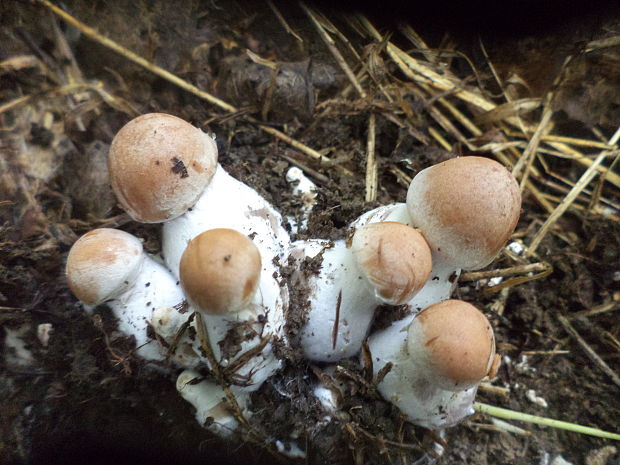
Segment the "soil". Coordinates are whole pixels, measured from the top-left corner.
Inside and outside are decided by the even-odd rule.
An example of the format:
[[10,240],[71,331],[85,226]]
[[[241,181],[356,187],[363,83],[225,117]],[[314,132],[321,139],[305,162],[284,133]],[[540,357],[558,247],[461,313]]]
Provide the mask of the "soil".
[[[241,109],[233,116],[141,68],[63,23],[39,3],[4,2],[0,11],[0,326],[20,331],[35,362],[19,363],[0,330],[0,462],[4,464],[105,463],[296,463],[248,439],[225,442],[199,427],[190,406],[175,392],[175,376],[150,371],[133,353],[133,342],[115,332],[115,322],[104,305],[89,317],[66,288],[64,265],[69,248],[80,235],[96,227],[118,227],[144,239],[147,252],[156,253],[160,250],[160,226],[134,223],[117,205],[109,187],[105,159],[114,133],[136,114],[158,111],[175,114],[216,135],[221,163],[231,174],[257,190],[284,215],[299,216],[301,200],[293,195],[284,174],[295,163],[318,185],[318,201],[307,226],[296,238],[317,237],[332,240],[346,237],[348,224],[370,208],[405,199],[407,186],[394,175],[393,166],[411,175],[426,167],[454,156],[437,145],[420,143],[420,134],[428,139],[429,116],[423,101],[411,99],[418,136],[377,113],[376,139],[380,185],[376,201],[364,202],[368,106],[364,101],[339,97],[347,78],[298,5],[277,5],[302,42],[286,31],[267,4],[182,1],[175,6],[159,1],[109,4],[74,0],[61,4],[68,12],[141,56]],[[620,388],[589,358],[559,322],[558,316],[568,317],[576,330],[616,373],[620,373],[620,325],[617,312],[620,299],[620,223],[617,218],[569,209],[538,249],[539,258],[554,267],[550,275],[509,288],[508,292],[488,294],[480,283],[460,282],[456,295],[483,308],[495,328],[498,351],[505,359],[493,384],[506,390],[479,390],[478,400],[497,406],[617,432],[620,428]],[[274,437],[288,437],[293,430],[308,453],[305,463],[404,463],[400,459],[434,461],[433,439],[446,446],[435,464],[546,464],[559,455],[573,463],[620,464],[620,454],[613,452],[595,462],[594,454],[612,441],[554,429],[518,424],[531,434],[523,435],[500,430],[479,414],[446,431],[444,440],[402,421],[397,410],[379,397],[355,360],[345,361],[333,378],[347,387],[340,414],[328,423],[310,388],[326,367],[305,363],[293,349],[281,348],[288,367],[255,394],[252,426]],[[480,34],[498,75],[512,79],[514,98],[542,97],[553,85],[565,59],[585,42],[620,34],[619,12],[598,9],[539,30],[524,30],[493,38],[489,30],[457,29],[450,20],[432,29],[411,18],[414,28],[427,34],[430,47],[453,49],[470,56],[476,66],[484,68],[485,60],[477,40]],[[555,103],[554,123],[562,135],[580,137],[593,127],[610,136],[620,124],[620,71],[616,45],[613,53],[580,54],[567,72]],[[526,195],[516,235],[527,244],[548,216],[530,195]],[[321,164],[258,128],[257,121],[278,129],[331,158],[332,164]],[[343,13],[327,15],[359,51],[370,43],[349,25]],[[554,158],[549,169],[573,182],[581,176],[576,163]],[[279,65],[275,86],[273,70],[251,59],[245,50]],[[296,313],[303,315],[304,289],[295,288]],[[585,317],[574,314],[611,303],[609,310]],[[46,344],[37,332],[47,322],[54,328]],[[381,62],[377,69],[403,79],[390,63]],[[491,264],[489,270],[512,265],[506,256]],[[467,63],[454,60],[453,67],[470,77]],[[607,197],[618,201],[618,189],[605,183]],[[547,402],[547,408],[531,401],[530,389]],[[2,105],[26,95],[29,100],[10,108]],[[313,273],[321,260],[305,263],[304,272]],[[85,85],[61,92],[57,88],[76,83]],[[293,337],[301,321],[288,328]],[[459,155],[472,154],[462,146]]]

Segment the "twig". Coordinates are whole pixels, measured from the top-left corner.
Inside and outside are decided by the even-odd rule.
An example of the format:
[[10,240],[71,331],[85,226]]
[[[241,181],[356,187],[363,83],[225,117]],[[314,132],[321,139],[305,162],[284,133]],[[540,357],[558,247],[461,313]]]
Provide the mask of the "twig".
[[547,418],[523,413],[511,410],[493,406],[487,404],[476,402],[473,407],[477,412],[487,414],[496,417],[504,419],[527,422],[549,427],[566,430],[582,434],[600,437],[609,439],[620,440],[620,434],[613,433],[604,431],[597,428],[588,427],[572,423]]
[[583,174],[580,179],[547,219],[539,230],[528,248],[528,253],[533,254],[553,224],[561,217],[582,191],[590,182],[597,173],[597,168],[610,153],[611,152],[602,152],[593,163]]
[[531,351],[524,351],[520,353],[523,355],[566,355],[571,354],[571,351],[567,350],[535,350]]
[[[270,333],[268,335],[263,337],[259,343],[248,350],[242,354],[222,370],[225,375],[232,376],[251,359],[256,356],[259,355],[272,338],[274,334]],[[250,374],[248,380],[252,378]]]
[[366,98],[366,93],[358,81],[355,75],[340,52],[337,48],[334,41],[327,33],[312,10],[302,2],[299,4],[316,28],[321,38],[324,42],[347,77],[355,88],[361,98]]
[[568,319],[561,315],[558,315],[558,319],[566,331],[572,337],[576,340],[591,360],[603,371],[607,374],[618,387],[620,387],[620,376],[608,365],[590,346],[579,334],[571,324]]
[[497,432],[511,433],[521,435],[528,436],[532,434],[531,432],[515,426],[511,424],[495,418],[491,418],[492,424],[477,423],[470,421],[465,424],[468,426],[477,429],[492,431]]
[[284,17],[281,13],[276,7],[271,0],[267,0],[267,3],[286,31],[288,33],[300,42],[303,43],[303,39],[291,28]]
[[585,317],[592,316],[620,309],[620,302],[616,301],[612,301],[605,304],[600,305],[590,309],[576,312],[570,314],[570,318],[573,319],[580,317]]
[[[200,345],[205,354],[210,365],[210,367],[218,383],[225,393],[228,401],[236,419],[249,430],[253,432],[247,420],[243,414],[235,396],[231,391],[225,379],[220,366],[213,353],[207,330],[205,327],[202,316],[199,312],[195,312],[195,326],[198,337],[200,341]],[[259,437],[258,433],[254,433]]]
[[365,201],[370,202],[375,201],[377,196],[378,168],[375,153],[375,145],[376,141],[375,132],[375,123],[376,117],[374,112],[371,112],[369,117],[368,126],[367,151],[366,168],[366,179],[365,177],[366,184]]
[[359,424],[352,422],[347,423],[352,426],[356,432],[360,433],[364,436],[372,440],[378,442],[382,446],[390,446],[399,449],[415,451],[424,451],[421,447],[414,444],[408,444],[386,439],[382,437],[373,434],[363,428]]
[[485,294],[489,294],[497,292],[504,289],[516,286],[522,284],[526,282],[532,281],[543,278],[549,275],[553,272],[553,267],[547,263],[543,263],[543,265],[547,265],[540,272],[535,274],[531,276],[519,276],[508,279],[497,285],[485,288],[483,292]]
[[479,386],[479,391],[493,394],[500,395],[507,398],[510,394],[510,389],[499,386],[495,386],[487,382],[482,382]]
[[523,191],[527,182],[536,154],[541,138],[547,131],[553,112],[550,103],[548,102],[543,111],[543,115],[535,132],[531,138],[522,156],[515,166],[512,173],[516,178],[521,177],[520,186]]
[[168,362],[174,354],[183,335],[191,324],[195,317],[195,313],[192,313],[187,319],[179,328],[175,334],[166,354],[166,362]]
[[340,312],[342,300],[342,288],[338,294],[337,300],[335,308],[335,317],[333,326],[332,331],[332,350],[335,350],[337,343],[338,336],[339,330],[340,316]]
[[512,267],[494,270],[463,273],[459,279],[460,282],[477,281],[483,279],[487,279],[497,277],[505,277],[535,272],[546,271],[550,266],[548,263],[542,262],[530,264],[513,266]]

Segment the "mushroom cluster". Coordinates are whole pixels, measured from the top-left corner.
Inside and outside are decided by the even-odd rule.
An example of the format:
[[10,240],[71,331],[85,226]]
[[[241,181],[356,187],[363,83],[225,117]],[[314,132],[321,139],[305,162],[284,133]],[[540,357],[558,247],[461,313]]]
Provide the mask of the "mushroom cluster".
[[[292,242],[278,211],[254,190],[228,174],[217,162],[217,147],[213,138],[178,117],[156,113],[137,117],[120,130],[111,145],[108,164],[112,187],[122,208],[137,222],[163,224],[161,257],[145,254],[140,239],[117,229],[97,229],[82,236],[70,250],[66,270],[69,287],[87,310],[105,302],[118,320],[118,330],[135,338],[137,356],[177,374],[177,390],[195,409],[198,422],[223,437],[239,429],[240,420],[251,415],[252,393],[287,363],[278,347],[296,347],[306,359],[329,367],[343,358],[358,357],[366,340],[375,374],[382,374],[376,388],[386,400],[397,406],[409,421],[436,430],[452,425],[471,413],[477,385],[497,367],[493,331],[486,317],[471,304],[450,299],[461,269],[474,270],[490,264],[514,230],[520,212],[520,192],[514,177],[496,161],[474,156],[451,159],[417,173],[410,186],[406,203],[387,205],[365,213],[350,225],[348,238],[335,241],[312,239]],[[288,337],[289,285],[307,289],[305,324],[295,337]],[[398,308],[389,327],[370,331],[376,313]],[[322,260],[320,270],[308,274],[303,266],[308,259]],[[286,281],[280,266],[285,263],[294,270]]]

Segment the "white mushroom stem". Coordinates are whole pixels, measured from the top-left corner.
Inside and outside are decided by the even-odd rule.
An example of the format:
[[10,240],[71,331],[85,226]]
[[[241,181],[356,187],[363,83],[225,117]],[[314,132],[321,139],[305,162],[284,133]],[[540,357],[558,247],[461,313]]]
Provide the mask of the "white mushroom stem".
[[228,228],[236,230],[251,238],[260,251],[265,273],[272,275],[278,272],[277,266],[273,264],[274,259],[282,259],[291,241],[282,224],[281,215],[261,196],[253,189],[232,177],[218,164],[214,176],[194,206],[184,214],[177,218],[164,224],[162,238],[162,249],[165,262],[174,275],[178,276],[181,257],[190,240],[205,231],[217,228]]
[[97,305],[105,302],[117,318],[119,331],[135,338],[137,354],[148,360],[161,360],[164,354],[157,342],[151,339],[148,334],[150,320],[154,310],[161,307],[172,307],[181,303],[184,299],[182,289],[178,282],[165,267],[146,254],[139,239],[129,233],[113,229],[104,228],[91,231],[80,238],[72,247],[68,257],[66,270],[69,286],[74,294],[83,302],[87,312]]
[[297,248],[292,250],[291,255],[301,269],[303,259],[323,254],[321,268],[317,275],[304,276],[304,270],[298,271],[296,279],[304,280],[309,292],[309,307],[306,323],[300,332],[300,344],[307,358],[322,361],[332,361],[351,356],[358,352],[370,326],[376,307],[382,304],[401,305],[411,299],[424,285],[431,271],[431,256],[429,247],[418,231],[404,224],[393,222],[382,222],[367,225],[356,230],[350,242],[342,240],[336,242],[329,248],[319,241],[299,242]]
[[[367,334],[377,302],[370,286],[364,283],[362,276],[355,262],[355,258],[343,239],[332,244],[326,241],[312,239],[305,241],[298,241],[293,244],[290,255],[296,261],[298,269],[305,258],[313,258],[322,253],[322,266],[319,274],[307,277],[306,285],[309,289],[309,309],[306,323],[300,333],[299,343],[307,359],[321,361],[334,361],[355,355],[359,350]],[[306,280],[305,276],[300,271],[295,279]]]
[[154,310],[161,307],[173,307],[182,303],[184,299],[181,287],[166,268],[145,253],[141,267],[132,286],[124,292],[113,299],[105,302],[113,312],[118,321],[118,330],[124,334],[135,338],[138,355],[148,360],[162,360],[165,356],[165,349],[148,336],[149,326]]
[[479,382],[491,369],[495,356],[495,345],[492,330],[486,318],[470,304],[454,300],[449,300],[432,306],[417,315],[411,322],[403,320],[393,323],[390,327],[372,334],[368,341],[375,375],[390,362],[391,368],[377,387],[382,396],[396,405],[411,422],[432,429],[439,429],[454,425],[473,412],[473,402]]
[[[176,386],[180,395],[196,409],[196,419],[202,426],[221,437],[229,437],[235,432],[240,424],[229,409],[226,395],[223,389],[213,381],[205,379],[197,372],[192,370],[184,370],[177,379]],[[247,417],[246,407],[249,394],[236,390],[234,386],[230,388],[243,414]]]
[[297,233],[300,229],[303,230],[307,228],[308,219],[313,208],[316,203],[317,189],[316,185],[304,174],[302,170],[296,167],[291,167],[286,174],[286,180],[292,187],[292,194],[301,197],[302,202],[301,211],[301,220],[298,225],[296,218],[292,216],[286,217],[291,227],[292,233]]
[[394,203],[392,204],[384,205],[364,213],[348,226],[352,229],[356,229],[371,223],[391,221],[398,222],[413,226],[408,212],[406,203]]
[[176,342],[176,347],[174,347],[171,359],[183,367],[188,368],[195,368],[199,366],[202,361],[200,352],[196,352],[194,342],[190,337],[190,324],[185,328],[184,333],[180,335],[179,333],[187,322],[192,313],[187,305],[183,306],[178,305],[173,307],[162,307],[154,309],[151,319],[151,325],[156,333],[165,341],[170,345]]

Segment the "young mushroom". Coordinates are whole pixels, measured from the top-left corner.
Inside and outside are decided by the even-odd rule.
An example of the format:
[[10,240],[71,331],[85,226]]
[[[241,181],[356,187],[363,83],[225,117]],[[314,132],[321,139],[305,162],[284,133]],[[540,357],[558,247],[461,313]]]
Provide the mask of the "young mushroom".
[[378,389],[384,398],[397,406],[410,422],[432,429],[439,429],[453,425],[472,413],[473,400],[480,381],[494,368],[495,356],[495,342],[492,328],[485,316],[471,304],[457,300],[447,300],[432,305],[421,312],[409,323],[403,320],[393,323],[390,327],[372,334],[368,341],[373,363],[373,370],[376,376],[389,362],[392,367],[378,384]]
[[153,310],[162,307],[173,307],[181,303],[184,298],[180,287],[168,270],[145,253],[139,239],[128,233],[114,229],[102,228],[89,231],[74,243],[68,255],[66,269],[66,274],[69,287],[72,292],[88,309],[105,302],[118,320],[118,328],[123,334],[135,337],[138,355],[146,359],[161,360],[164,356],[156,341],[152,340],[147,333]]
[[[274,344],[283,339],[284,329],[284,306],[278,281],[272,275],[268,275],[262,271],[261,256],[257,247],[248,237],[232,229],[219,228],[206,231],[191,240],[181,259],[180,268],[180,278],[182,286],[191,308],[202,315],[213,355],[222,367],[234,367],[234,379],[249,392],[255,390],[282,365],[273,352]],[[198,345],[204,341],[196,340]]]
[[431,270],[431,255],[427,244],[418,231],[395,221],[369,224],[356,230],[350,243],[344,240],[337,241],[332,245],[318,240],[298,241],[289,255],[299,264],[307,257],[313,258],[322,253],[322,267],[318,274],[305,277],[300,270],[294,279],[304,281],[310,292],[307,320],[300,333],[300,344],[306,357],[311,360],[324,361],[334,361],[357,354],[368,331],[376,307],[382,304],[400,305],[411,299],[427,281]]
[[[215,434],[221,437],[229,437],[235,432],[239,425],[239,422],[229,410],[225,392],[217,383],[206,379],[202,379],[201,375],[197,372],[193,370],[185,370],[177,377],[176,387],[181,396],[196,409],[196,418],[199,423]],[[244,409],[247,398],[244,394],[236,397],[239,408]],[[232,391],[236,390],[234,386],[230,390]]]
[[108,158],[108,166],[112,188],[123,208],[134,220],[145,223],[156,223],[170,220],[178,217],[194,205],[215,173],[218,154],[215,141],[209,136],[182,119],[171,115],[159,113],[150,113],[138,117],[130,121],[117,133],[112,142]]
[[[459,269],[439,258],[436,253],[431,252],[432,258],[432,269],[429,278],[420,291],[404,304],[409,306],[413,312],[411,316],[415,313],[432,304],[444,300],[449,299],[457,283],[457,279],[460,273]],[[350,229],[357,229],[367,225],[379,222],[397,222],[416,227],[410,219],[406,203],[393,203],[376,208],[363,214],[350,225]]]
[[450,297],[461,269],[479,269],[489,264],[499,252],[514,230],[519,217],[521,202],[519,186],[510,172],[496,161],[481,157],[468,156],[455,158],[422,170],[413,179],[409,187],[406,204],[400,203],[383,206],[366,213],[353,223],[354,228],[377,221],[399,221],[419,229],[431,248],[433,260],[433,269],[429,283],[407,304],[418,311],[434,303]]

